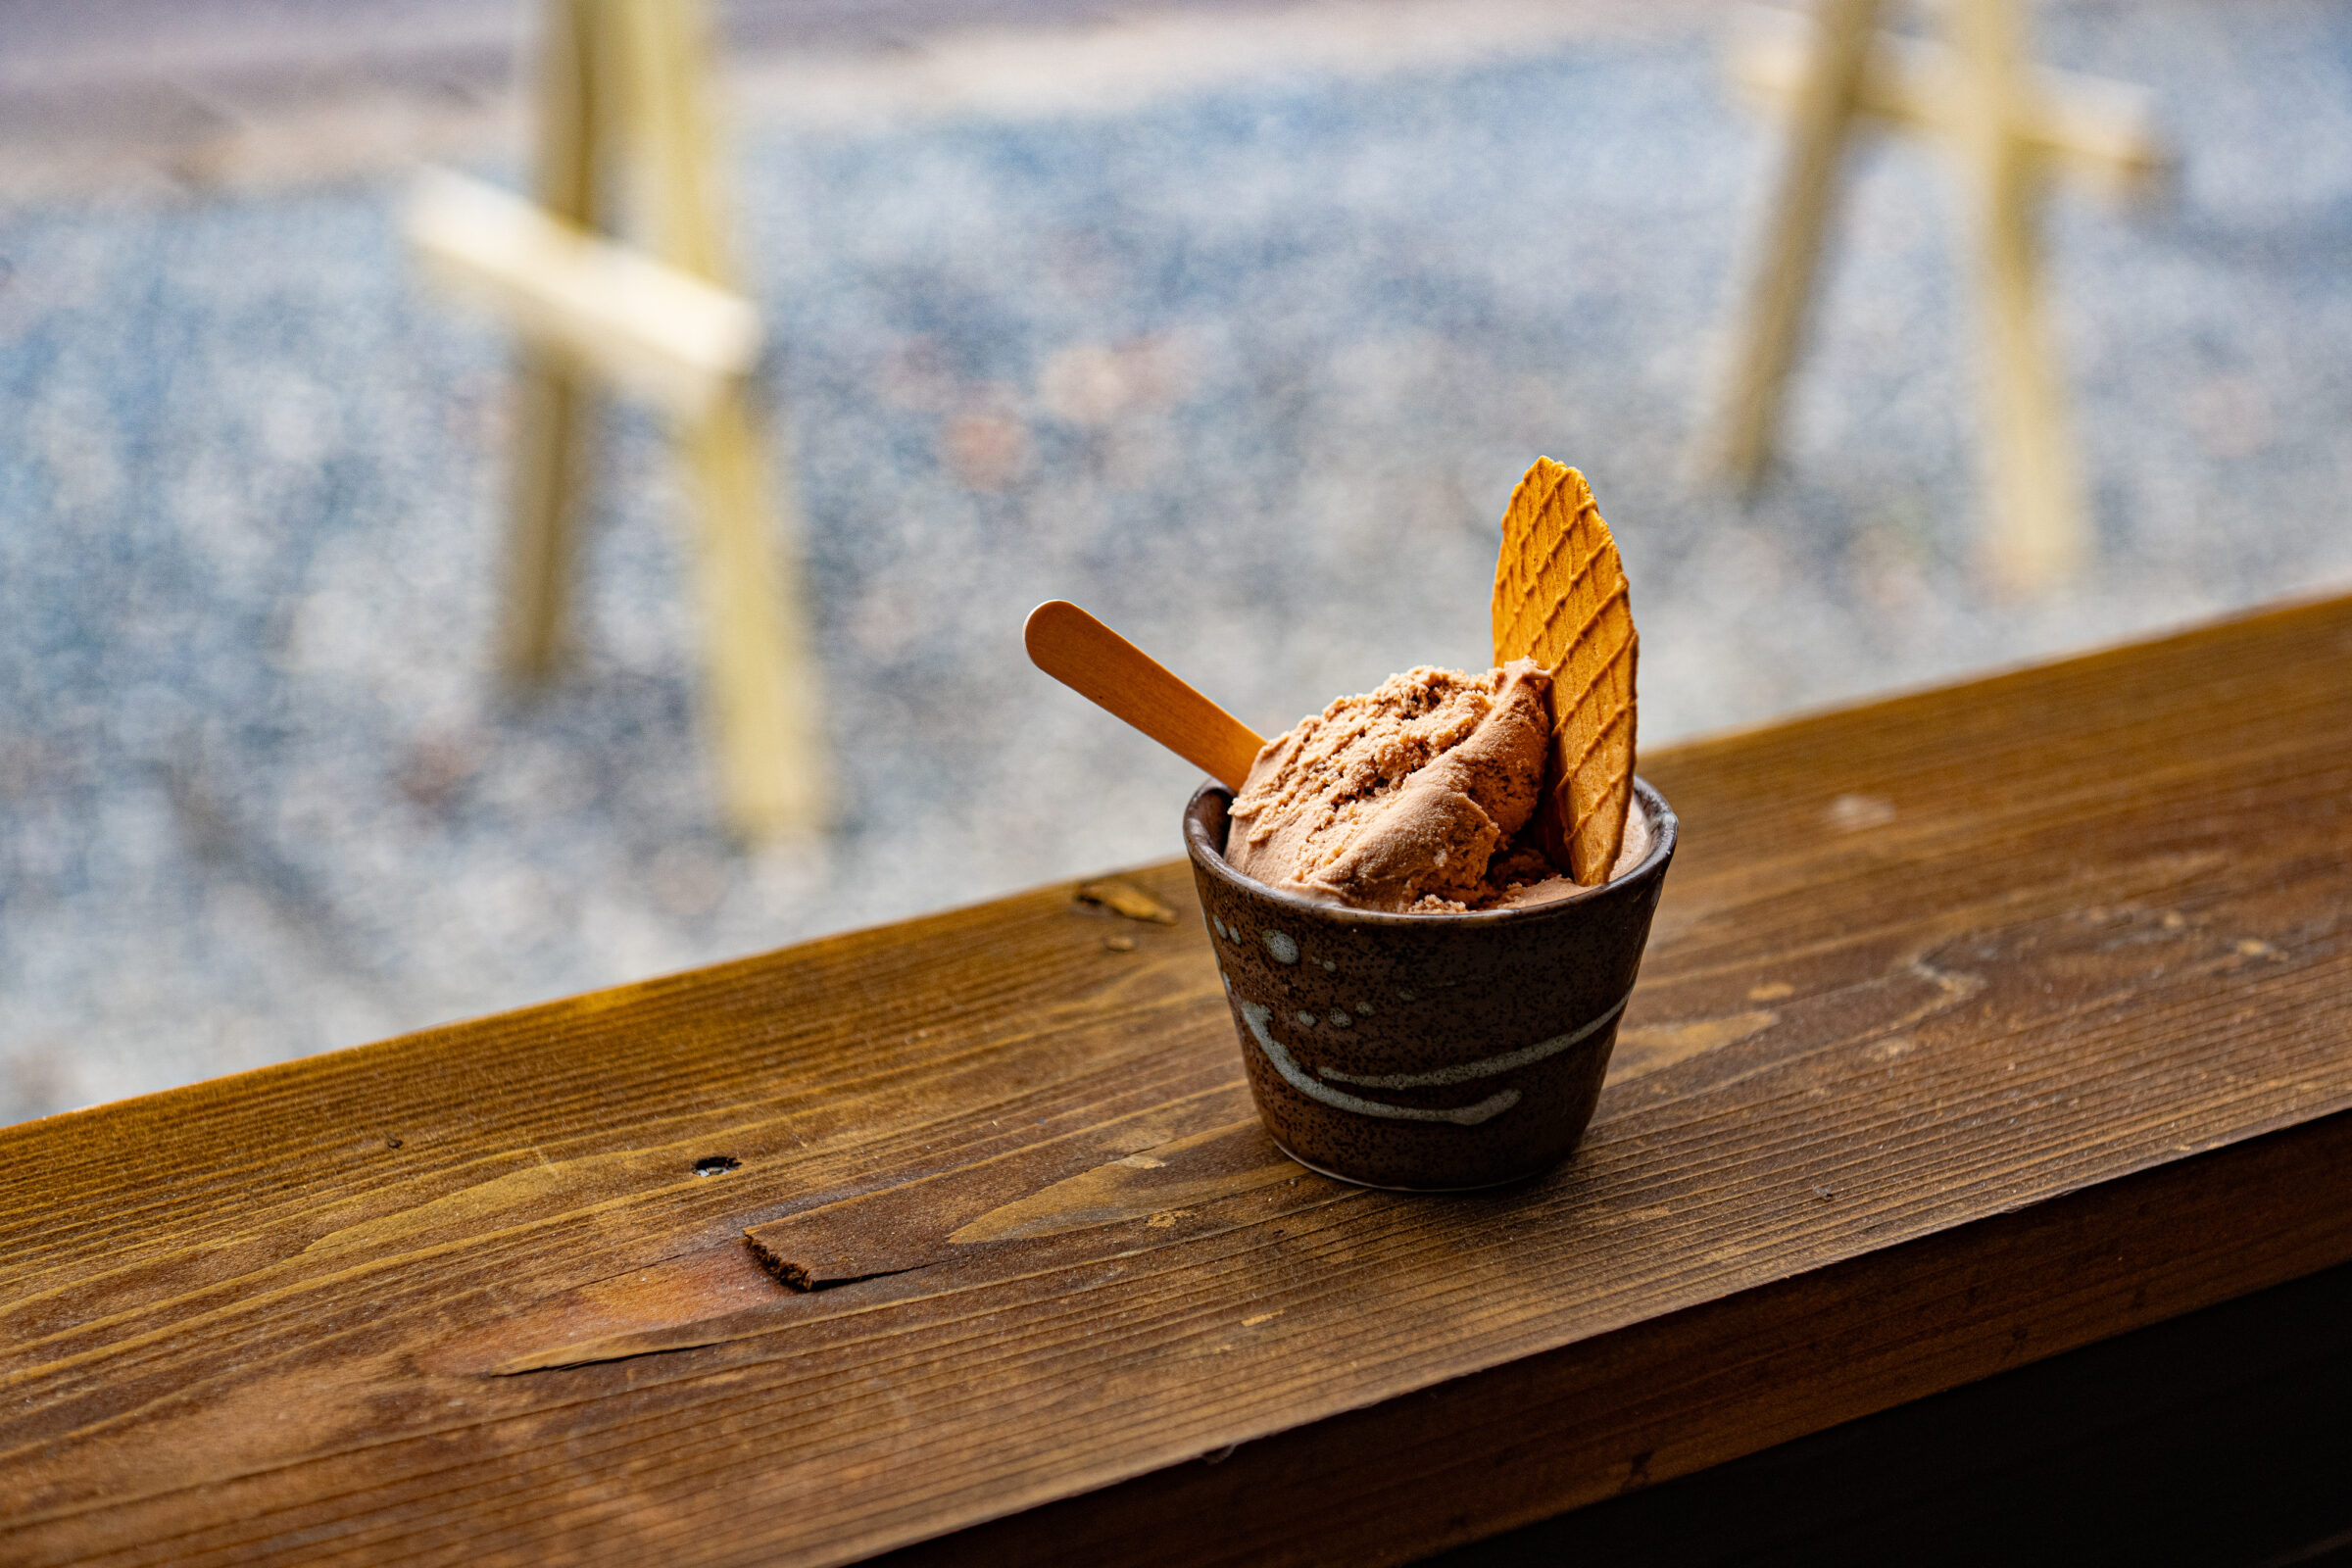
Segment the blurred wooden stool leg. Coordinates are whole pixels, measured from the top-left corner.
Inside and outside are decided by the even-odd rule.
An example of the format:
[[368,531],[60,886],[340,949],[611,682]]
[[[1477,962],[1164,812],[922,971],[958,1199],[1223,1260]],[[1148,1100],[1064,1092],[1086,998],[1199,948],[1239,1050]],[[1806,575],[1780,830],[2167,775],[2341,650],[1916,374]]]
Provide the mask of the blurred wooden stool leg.
[[584,493],[585,424],[594,416],[590,390],[543,349],[527,348],[521,352],[516,398],[508,602],[501,631],[500,668],[511,681],[526,691],[546,686],[563,666],[577,514]]
[[[817,692],[790,541],[793,518],[778,510],[751,393],[760,333],[757,310],[734,288],[722,229],[718,168],[706,103],[709,75],[700,0],[547,0],[540,106],[539,191],[533,204],[449,172],[427,172],[411,203],[407,227],[419,257],[446,281],[485,299],[525,336],[517,390],[511,584],[501,647],[502,666],[523,686],[545,683],[561,661],[594,399],[607,380],[665,410],[677,454],[690,471],[700,521],[695,547],[708,650],[708,715],[726,818],[750,839],[820,827],[826,807]],[[621,207],[655,232],[651,255],[606,237]],[[612,197],[625,151],[640,182],[625,205]]]
[[1770,245],[1750,295],[1713,458],[1720,471],[1743,489],[1752,489],[1760,480],[1773,451],[1783,395],[1802,338],[1819,258],[1836,199],[1839,167],[1853,124],[1875,34],[1881,0],[1825,0],[1817,47],[1792,108],[1790,144],[1775,201]]
[[[738,385],[679,433],[680,450],[696,478],[702,521],[697,552],[717,759],[729,818],[738,831],[755,839],[817,826],[825,810],[823,755],[814,678],[793,552],[779,540],[797,538],[790,515],[777,510],[768,455],[752,415],[749,387]],[[629,65],[628,112],[647,174],[646,200],[656,253],[673,265],[723,287],[735,287],[718,191],[719,168],[706,103],[706,19],[698,0],[605,0],[616,7]]]
[[2035,210],[2044,178],[2040,161],[2019,130],[2032,121],[2029,69],[2015,0],[1956,0],[1950,19],[1964,85],[1957,137],[1976,229],[1984,352],[1981,370],[1986,416],[1982,444],[1987,524],[1984,538],[1987,565],[1997,584],[2013,592],[2032,593],[2054,585],[2080,569],[2089,554],[2088,530],[2077,488],[2065,403],[2043,310]]
[[2036,233],[2037,205],[2049,173],[2059,170],[2132,195],[2161,191],[2173,167],[2144,89],[2099,77],[2035,69],[2029,60],[2017,0],[1949,0],[1949,42],[1871,34],[1873,0],[1829,0],[1819,24],[1766,12],[1734,60],[1734,74],[1748,88],[1790,114],[1792,144],[1714,457],[1728,476],[1752,489],[1770,459],[1781,398],[1801,335],[1844,137],[1857,114],[1948,140],[1958,156],[1973,237],[1981,321],[1983,559],[1997,587],[2031,594],[2056,585],[2083,567],[2093,543],[2076,473],[2062,379],[2044,317]]
[[[545,685],[562,664],[579,510],[585,491],[588,429],[594,415],[594,389],[559,356],[541,345],[527,344],[519,351],[515,405],[508,598],[499,661],[509,679],[527,689]],[[549,214],[584,228],[596,228],[602,217],[597,164],[608,140],[599,124],[611,112],[589,0],[549,0],[545,12],[538,124],[538,201]]]
[[739,831],[756,838],[809,828],[821,822],[826,808],[816,708],[805,652],[799,594],[783,591],[767,526],[765,454],[742,395],[738,393],[681,438],[704,501],[704,534],[698,554],[721,779],[731,817]]

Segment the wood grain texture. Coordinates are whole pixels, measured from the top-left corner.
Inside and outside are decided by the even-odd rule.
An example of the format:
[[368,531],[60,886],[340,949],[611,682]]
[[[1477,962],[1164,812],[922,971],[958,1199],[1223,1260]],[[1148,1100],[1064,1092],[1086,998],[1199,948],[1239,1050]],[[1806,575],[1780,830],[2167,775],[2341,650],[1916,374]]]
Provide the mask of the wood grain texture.
[[[1569,1167],[1512,1191],[1439,1200],[1353,1190],[1257,1161],[1229,1020],[1181,865],[1131,874],[1185,923],[1128,920],[1057,889],[0,1131],[0,1561],[840,1562],[961,1531],[918,1554],[977,1560],[1395,1561],[2352,1256],[2352,602],[2339,600],[2040,669],[1654,753],[1643,765],[1683,815],[1684,839],[1601,1110]],[[854,1250],[896,1237],[910,1264],[805,1293],[778,1284],[742,1237],[795,1232]]]
[[1485,1536],[1748,1454],[1854,1418],[2324,1268],[2352,1250],[2352,1221],[2308,1190],[2315,1173],[2341,1169],[2352,1156],[2352,1117],[2340,1115],[2108,1184],[2095,1202],[2051,1201],[1462,1379],[1123,1484],[888,1555],[893,1564],[1037,1562],[1143,1564],[1386,1562]]
[[1619,857],[1631,801],[1636,753],[1638,638],[1630,610],[1630,590],[1617,546],[1582,472],[1540,457],[1523,477],[1506,506],[1491,607],[1494,656],[1497,664],[1530,658],[1551,674],[1552,753],[1542,822],[1546,851],[1579,883],[1594,887],[1608,880]]

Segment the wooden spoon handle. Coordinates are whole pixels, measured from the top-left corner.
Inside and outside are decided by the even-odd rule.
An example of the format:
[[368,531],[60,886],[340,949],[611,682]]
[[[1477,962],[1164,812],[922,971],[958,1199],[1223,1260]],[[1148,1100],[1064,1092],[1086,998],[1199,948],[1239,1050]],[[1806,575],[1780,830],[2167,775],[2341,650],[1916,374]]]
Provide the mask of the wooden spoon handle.
[[1032,612],[1024,627],[1024,644],[1035,665],[1239,793],[1263,739],[1081,608],[1064,601],[1049,601]]

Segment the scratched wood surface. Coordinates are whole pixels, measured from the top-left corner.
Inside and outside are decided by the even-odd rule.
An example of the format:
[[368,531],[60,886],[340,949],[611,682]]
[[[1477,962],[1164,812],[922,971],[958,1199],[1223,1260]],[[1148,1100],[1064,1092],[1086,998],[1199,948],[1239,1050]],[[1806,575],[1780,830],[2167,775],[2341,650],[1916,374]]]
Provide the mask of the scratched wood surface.
[[1685,835],[1597,1118],[1571,1165],[1524,1188],[1452,1200],[1363,1193],[1286,1166],[1251,1122],[1210,952],[1180,865],[1132,876],[1178,923],[1125,917],[1066,887],[0,1131],[0,1562],[838,1562],[930,1540],[916,1557],[1391,1562],[2352,1256],[2352,600],[2282,611],[2137,648],[1651,754],[1643,768],[1681,810]]

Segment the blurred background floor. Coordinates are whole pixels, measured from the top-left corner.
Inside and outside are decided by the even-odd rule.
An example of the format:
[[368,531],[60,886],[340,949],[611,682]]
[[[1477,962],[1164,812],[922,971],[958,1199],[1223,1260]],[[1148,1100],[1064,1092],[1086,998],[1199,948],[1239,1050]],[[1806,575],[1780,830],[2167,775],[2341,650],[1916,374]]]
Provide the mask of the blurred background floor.
[[1888,142],[1859,161],[1776,482],[1745,508],[1691,480],[1685,463],[1754,245],[1776,141],[1721,84],[1722,9],[1488,3],[1136,9],[1061,1],[747,4],[728,14],[746,269],[779,346],[764,376],[791,455],[842,812],[826,840],[746,854],[720,832],[707,777],[676,478],[644,416],[612,417],[584,576],[579,667],[542,707],[511,707],[487,669],[503,559],[507,344],[416,284],[395,228],[407,159],[427,154],[518,181],[510,72],[522,18],[498,7],[122,3],[0,13],[0,1120],[35,1115],[1174,853],[1191,771],[1028,668],[1017,630],[1036,600],[1076,598],[1267,732],[1413,662],[1483,663],[1496,518],[1538,452],[1584,467],[1623,544],[1642,628],[1644,743],[2052,654],[2352,578],[2352,9],[2292,0],[2056,4],[2034,15],[2044,59],[2151,85],[2184,166],[2171,209],[2125,215],[2062,195],[2049,206],[2051,281],[2101,554],[2082,584],[2032,604],[1991,597],[1976,572],[1970,324],[1951,178],[1928,150]]

